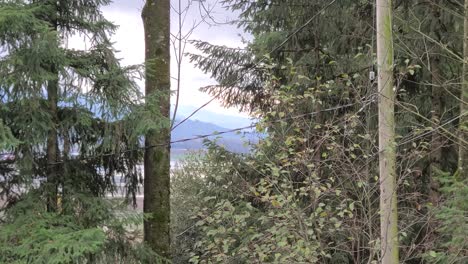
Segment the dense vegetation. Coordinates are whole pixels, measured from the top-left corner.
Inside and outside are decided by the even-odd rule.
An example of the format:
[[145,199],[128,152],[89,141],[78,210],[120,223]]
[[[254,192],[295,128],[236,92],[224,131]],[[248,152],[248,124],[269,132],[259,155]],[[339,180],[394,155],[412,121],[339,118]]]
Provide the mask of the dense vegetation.
[[[137,166],[142,160],[142,152],[138,151],[139,137],[146,127],[154,125],[145,121],[145,109],[137,103],[143,98],[134,80],[140,75],[140,66],[122,67],[117,59],[109,37],[116,27],[102,16],[100,8],[110,2],[106,0],[74,1],[0,1],[0,75],[2,151],[0,184],[1,200],[6,202],[6,210],[2,210],[0,234],[0,263],[95,263],[100,261],[111,262],[119,260],[130,263],[139,259],[144,259],[146,251],[127,236],[125,227],[132,223],[140,223],[142,218],[120,213],[127,206],[102,198],[117,191],[114,176],[118,175],[125,180],[125,194],[128,199],[134,198],[142,175]],[[66,49],[68,38],[80,36],[89,48],[85,50]]]
[[[220,85],[205,87],[204,91],[222,100],[226,106],[236,106],[259,120],[255,128],[263,135],[259,142],[249,144],[250,153],[233,153],[211,141],[205,141],[207,152],[192,155],[173,171],[171,186],[171,251],[173,263],[377,263],[381,261],[379,166],[377,102],[376,24],[375,1],[369,0],[256,0],[222,0],[225,9],[240,13],[237,25],[254,37],[245,49],[234,49],[199,41],[192,42],[202,52],[188,56],[198,67],[214,77]],[[0,1],[0,132],[2,155],[0,162],[0,201],[6,201],[0,214],[0,263],[155,263],[163,260],[142,242],[139,232],[144,217],[126,209],[135,200],[142,174],[137,165],[142,163],[145,150],[154,149],[161,168],[167,168],[162,157],[170,144],[167,140],[168,127],[165,82],[163,94],[141,95],[134,81],[142,71],[138,66],[122,67],[116,58],[109,37],[116,27],[102,16],[99,8],[110,3],[104,0],[60,1],[6,1]],[[461,0],[397,1],[393,3],[393,29],[395,97],[397,191],[400,263],[468,263],[468,179],[463,160],[468,144],[466,133],[466,78],[463,73],[468,63],[468,41],[464,36],[468,28],[463,22],[468,15]],[[64,43],[73,35],[81,35],[91,46],[85,50],[69,50]],[[117,191],[116,176],[124,178],[126,200],[108,199],[108,195]],[[140,139],[149,132],[160,137],[157,145],[143,147]],[[165,229],[167,210],[159,228]]]
[[[180,264],[190,259],[195,262],[244,263],[268,262],[293,263],[380,263],[379,189],[377,121],[377,83],[372,77],[376,71],[375,22],[375,1],[338,1],[329,7],[330,1],[255,1],[225,0],[224,4],[230,9],[242,13],[238,25],[255,37],[245,50],[236,50],[199,41],[193,43],[205,54],[192,54],[191,59],[218,80],[219,85],[204,89],[214,96],[220,94],[226,105],[241,107],[263,120],[256,127],[269,135],[248,155],[235,155],[213,146],[207,156],[191,159],[174,179],[174,213],[176,244],[185,246],[176,252]],[[393,6],[395,63],[393,68],[396,94],[396,126],[400,256],[400,263],[465,263],[468,259],[466,207],[467,176],[458,171],[458,151],[467,147],[466,141],[458,135],[460,109],[463,56],[463,3],[456,1],[435,1],[396,1]],[[186,194],[191,194],[194,198],[185,200]]]

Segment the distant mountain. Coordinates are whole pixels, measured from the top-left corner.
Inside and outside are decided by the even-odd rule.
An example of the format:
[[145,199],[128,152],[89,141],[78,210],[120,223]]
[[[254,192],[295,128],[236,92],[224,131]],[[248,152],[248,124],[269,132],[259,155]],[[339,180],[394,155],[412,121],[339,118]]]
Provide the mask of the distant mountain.
[[[214,124],[221,127],[226,128],[232,129],[251,125],[253,121],[250,119],[245,117],[230,115],[222,113],[216,113],[205,109],[201,109],[192,117],[190,119]],[[182,117],[186,117],[193,113],[198,107],[190,106],[179,106],[177,113],[177,119],[182,119]]]
[[[212,112],[205,109],[202,109],[189,119],[185,121],[171,132],[171,140],[176,141],[186,139],[191,139],[198,136],[213,134],[239,128],[250,126],[254,121],[248,118]],[[205,147],[203,143],[205,139],[216,140],[217,143],[224,146],[231,151],[242,153],[248,152],[250,148],[243,143],[250,142],[254,143],[258,142],[259,136],[254,129],[250,128],[241,131],[226,133],[218,135],[214,135],[206,138],[195,139],[171,144],[174,150],[199,150]],[[197,107],[187,106],[180,106],[177,115],[175,123],[176,125],[187,116],[197,109]],[[79,98],[77,104],[87,108],[97,116],[100,114],[100,103],[90,103],[83,98]],[[68,103],[60,102],[60,106],[66,106]]]
[[[203,135],[213,134],[219,132],[227,131],[252,125],[255,121],[248,118],[221,113],[217,113],[204,109],[200,109],[196,114],[176,128],[172,133],[172,141],[175,141],[183,139],[192,138]],[[245,142],[258,143],[259,136],[255,133],[255,129],[246,129],[238,132],[232,132],[208,137],[207,139],[214,140],[220,145],[222,145],[231,151],[244,153],[249,151],[249,147],[244,144]],[[175,143],[172,146],[173,149],[184,149],[195,150],[202,149],[205,147],[203,143],[205,138]],[[175,123],[177,124],[186,117],[191,115],[198,108],[193,106],[179,106]]]
[[[190,120],[190,118],[172,131],[171,140],[176,141],[204,135],[214,134],[230,130],[230,128],[226,128],[210,123],[197,120]],[[215,140],[220,145],[225,147],[231,151],[244,153],[249,151],[249,147],[244,144],[244,142],[251,142],[255,143],[258,142],[258,137],[252,129],[235,132],[231,132],[223,134],[211,136],[205,139]],[[181,149],[196,150],[205,148],[203,142],[204,142],[205,138],[198,139],[182,142],[175,143],[171,144],[173,149]],[[175,122],[177,125],[178,121]]]

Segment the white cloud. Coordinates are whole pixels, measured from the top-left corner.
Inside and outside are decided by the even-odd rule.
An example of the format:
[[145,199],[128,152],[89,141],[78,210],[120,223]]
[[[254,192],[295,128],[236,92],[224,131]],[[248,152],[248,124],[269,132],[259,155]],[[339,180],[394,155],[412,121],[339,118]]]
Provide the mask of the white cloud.
[[[115,43],[115,48],[121,52],[117,56],[122,58],[122,63],[126,65],[143,63],[144,59],[144,42],[143,27],[141,17],[141,10],[144,4],[144,0],[116,0],[111,5],[104,8],[103,12],[106,18],[118,25],[119,27],[112,39]],[[188,62],[188,58],[184,58],[182,65],[180,103],[182,105],[193,106],[197,107],[207,102],[211,97],[199,91],[199,87],[215,84],[215,81]],[[191,36],[191,39],[198,39],[219,45],[224,45],[232,47],[242,47],[243,43],[238,35],[242,33],[242,31],[233,26],[226,25],[220,26],[211,26],[203,22],[196,28]],[[190,29],[193,24],[201,20],[198,2],[193,1],[186,19],[186,25],[182,31],[185,32]],[[233,115],[247,116],[243,113],[239,113],[237,109],[226,109],[221,107],[220,103],[215,101],[206,107],[207,110]],[[233,14],[217,6],[214,10],[217,21],[224,21],[233,17]],[[171,16],[171,26],[173,33],[177,33],[178,24],[178,18],[172,9]],[[171,72],[172,76],[176,76],[176,63],[172,53],[171,66]],[[74,38],[70,43],[71,46],[80,45],[80,42]],[[186,52],[195,52],[194,47],[187,46]],[[178,5],[178,0],[170,0],[176,9]],[[182,0],[182,5],[186,5],[188,0]],[[175,90],[176,84],[174,80],[172,87]],[[211,0],[211,4],[216,3],[216,0]]]

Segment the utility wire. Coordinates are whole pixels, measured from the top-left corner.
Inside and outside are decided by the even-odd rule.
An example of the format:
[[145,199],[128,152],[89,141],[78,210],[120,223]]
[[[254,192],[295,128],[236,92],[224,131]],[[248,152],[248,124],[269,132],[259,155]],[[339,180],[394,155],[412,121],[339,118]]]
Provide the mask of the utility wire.
[[[453,122],[459,118],[464,115],[460,115],[449,120],[437,127],[431,129],[423,133],[410,138],[404,141],[399,143],[398,146],[401,146],[405,144],[409,143],[436,131],[445,126]],[[370,158],[369,156],[369,161],[362,167],[357,170],[359,171],[366,166],[368,166],[371,161],[375,158],[380,151],[376,152],[378,153],[374,153]],[[193,224],[185,229],[184,231],[175,236],[179,237],[187,232],[196,226],[196,224]],[[215,210],[213,212],[204,217],[203,220],[214,214]],[[231,202],[235,202],[238,198],[236,198]]]
[[[320,113],[334,111],[353,106],[357,105],[363,102],[352,103],[322,110],[283,118],[270,121],[262,122],[256,122],[251,125],[237,128],[208,134],[200,135],[192,137],[175,140],[167,143],[163,143],[147,146],[136,148],[118,152],[101,154],[100,155],[88,156],[79,160],[85,160],[103,157],[112,156],[118,155],[135,151],[144,150],[164,146],[171,144],[192,141],[201,139],[205,139],[211,137],[225,134],[229,133],[238,132],[249,129],[254,128],[259,124],[264,123],[269,124],[273,124],[289,120],[292,120],[309,116],[312,116]],[[67,161],[59,161],[57,162],[47,164],[49,165],[56,165],[65,163]],[[363,109],[372,101],[364,101],[364,106],[360,108]]]

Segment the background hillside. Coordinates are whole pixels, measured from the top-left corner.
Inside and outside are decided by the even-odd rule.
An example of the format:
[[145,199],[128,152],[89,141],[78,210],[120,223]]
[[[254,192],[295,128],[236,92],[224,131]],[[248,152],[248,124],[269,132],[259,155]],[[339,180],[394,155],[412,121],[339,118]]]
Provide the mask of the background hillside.
[[[202,135],[212,134],[250,125],[253,122],[247,118],[233,116],[229,116],[208,111],[202,110],[192,118],[186,121],[172,131],[172,141],[196,137]],[[232,132],[220,135],[215,135],[207,138],[207,139],[214,140],[220,145],[224,146],[231,151],[242,153],[248,152],[249,148],[245,146],[244,142],[252,142],[254,143],[258,141],[258,136],[253,129],[248,129],[238,132]],[[191,140],[193,141],[175,143],[171,146],[173,150],[183,149],[190,150],[198,150],[204,148],[203,139]],[[181,111],[176,120],[175,124],[177,124],[184,119],[183,114],[189,115],[195,108],[191,109],[191,107],[182,107]]]

